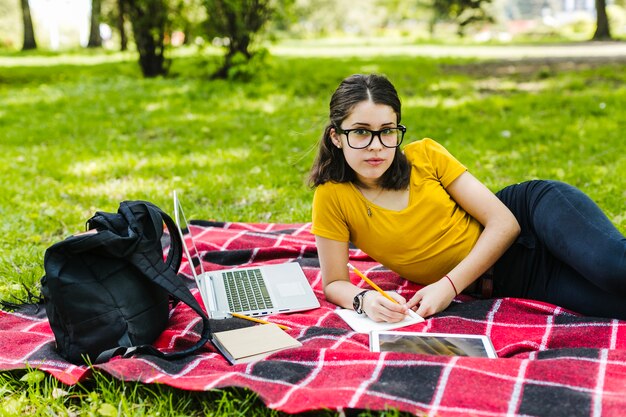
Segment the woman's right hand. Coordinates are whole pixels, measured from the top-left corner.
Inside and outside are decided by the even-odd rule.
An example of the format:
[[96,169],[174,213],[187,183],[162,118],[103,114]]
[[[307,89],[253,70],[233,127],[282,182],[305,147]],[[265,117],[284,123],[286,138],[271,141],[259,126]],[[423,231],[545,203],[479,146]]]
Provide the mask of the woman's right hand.
[[406,300],[400,295],[394,292],[387,292],[387,294],[397,301],[400,304],[393,303],[375,290],[371,290],[363,295],[363,310],[370,319],[377,322],[388,322],[393,323],[398,322],[404,319],[408,311],[408,307],[406,305]]
[[446,277],[445,277],[437,281],[422,288],[409,300],[408,305],[411,308],[417,307],[416,312],[420,316],[425,318],[442,311],[449,306],[456,295],[455,291]]

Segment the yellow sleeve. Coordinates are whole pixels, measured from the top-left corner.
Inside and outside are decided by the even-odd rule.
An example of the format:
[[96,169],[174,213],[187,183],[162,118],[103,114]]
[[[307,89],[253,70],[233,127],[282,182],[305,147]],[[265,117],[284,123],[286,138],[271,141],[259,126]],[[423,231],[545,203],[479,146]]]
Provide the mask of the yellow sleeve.
[[429,138],[426,138],[419,141],[407,145],[404,150],[406,156],[412,164],[428,171],[446,188],[449,185],[464,172],[468,169],[456,159],[447,149],[437,142]]
[[328,182],[317,187],[314,194],[312,208],[312,222],[311,233],[318,236],[338,241],[347,242],[350,240],[350,234],[346,218],[341,207],[341,200],[337,193],[338,184]]

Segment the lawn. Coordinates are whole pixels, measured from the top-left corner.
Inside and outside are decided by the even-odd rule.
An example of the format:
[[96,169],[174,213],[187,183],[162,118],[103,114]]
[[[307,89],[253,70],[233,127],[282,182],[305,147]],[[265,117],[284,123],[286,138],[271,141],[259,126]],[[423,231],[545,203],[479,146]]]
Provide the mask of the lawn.
[[[181,56],[173,60],[170,77],[144,80],[132,55],[90,53],[21,57],[11,54],[0,58],[0,210],[2,218],[0,245],[0,299],[24,298],[28,287],[37,294],[37,282],[43,273],[42,256],[47,246],[79,230],[96,210],[114,211],[123,199],[146,199],[171,212],[171,192],[178,189],[184,199],[188,218],[254,222],[308,222],[312,192],[306,185],[306,176],[327,117],[329,97],[342,78],[356,72],[384,72],[395,83],[403,100],[402,122],[408,127],[408,142],[429,136],[441,142],[495,192],[507,184],[536,178],[557,179],[579,186],[597,202],[622,232],[626,232],[626,113],[626,72],[622,63],[572,65],[550,62],[529,65],[465,60],[367,56],[339,58],[274,56],[250,82],[229,82],[209,79],[208,72],[218,64],[215,54]],[[47,414],[134,415],[281,415],[265,408],[250,392],[234,390],[206,393],[188,393],[162,387],[120,383],[98,374],[87,386],[64,387],[37,371],[0,374],[0,415]],[[390,411],[374,415],[397,415]]]

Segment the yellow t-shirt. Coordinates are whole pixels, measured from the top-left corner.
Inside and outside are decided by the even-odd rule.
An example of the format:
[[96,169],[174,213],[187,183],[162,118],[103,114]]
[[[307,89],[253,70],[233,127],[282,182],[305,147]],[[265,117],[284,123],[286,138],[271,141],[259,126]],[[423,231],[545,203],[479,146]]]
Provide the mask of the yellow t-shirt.
[[368,201],[352,183],[340,183],[328,182],[317,187],[314,196],[312,210],[312,233],[321,237],[344,242],[351,242],[374,259],[405,278],[423,284],[429,284],[439,279],[465,258],[475,244],[483,228],[481,224],[464,211],[444,189],[467,169],[441,145],[429,138],[406,145],[404,152],[411,164],[410,193],[408,206],[400,211],[386,209]]

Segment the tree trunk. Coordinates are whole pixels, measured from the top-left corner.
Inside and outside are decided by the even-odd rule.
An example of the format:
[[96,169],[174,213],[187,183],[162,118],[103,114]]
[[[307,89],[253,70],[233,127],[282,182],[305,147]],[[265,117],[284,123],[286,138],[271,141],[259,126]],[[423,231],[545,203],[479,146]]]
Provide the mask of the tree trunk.
[[135,37],[140,56],[139,58],[139,62],[143,75],[148,78],[162,75],[166,75],[167,71],[165,64],[165,59],[163,53],[163,46],[156,46],[153,38],[145,35],[139,37],[135,32]]
[[606,0],[595,0],[595,4],[597,17],[597,23],[596,30],[593,36],[592,40],[608,40],[612,39],[610,32],[608,17],[606,11]]
[[37,48],[30,9],[28,0],[21,0],[21,4],[23,19],[23,45],[22,50],[29,50]]
[[90,29],[90,34],[88,42],[87,47],[90,48],[102,47],[102,39],[100,33],[101,7],[101,0],[91,0],[92,6],[91,10]]
[[127,51],[128,40],[125,28],[125,15],[126,11],[125,0],[117,0],[118,9],[117,24],[117,28],[120,34],[120,51]]
[[167,6],[165,0],[126,0],[124,5],[129,6],[127,10],[129,19],[132,25],[134,38],[139,56],[139,63],[144,77],[154,77],[167,74],[170,61],[166,59],[164,55],[165,47],[164,43],[165,29],[167,25],[168,13]]

